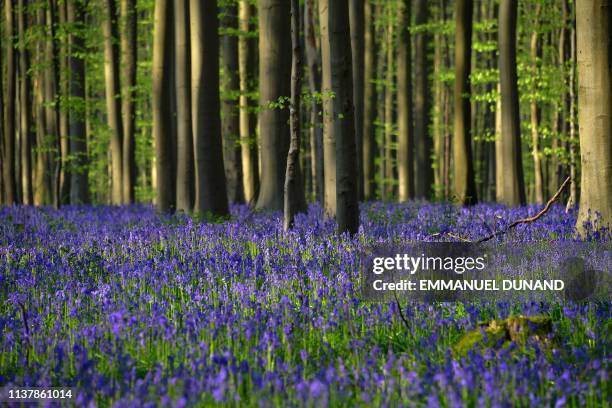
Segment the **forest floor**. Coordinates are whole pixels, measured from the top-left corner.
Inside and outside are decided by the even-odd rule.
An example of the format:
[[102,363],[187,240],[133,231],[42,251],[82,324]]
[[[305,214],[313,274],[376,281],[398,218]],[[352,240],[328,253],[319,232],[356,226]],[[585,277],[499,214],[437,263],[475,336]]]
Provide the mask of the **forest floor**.
[[[362,206],[360,234],[353,238],[334,235],[335,222],[325,219],[319,206],[311,206],[308,213],[297,216],[295,230],[284,234],[280,214],[257,214],[242,206],[232,207],[232,219],[223,223],[196,223],[186,216],[160,216],[149,206],[113,207],[67,207],[61,210],[26,207],[0,208],[0,385],[69,386],[77,390],[74,401],[79,407],[89,404],[127,406],[149,403],[178,406],[216,404],[262,406],[378,405],[504,406],[511,403],[526,406],[600,406],[609,402],[609,385],[612,313],[609,302],[573,303],[419,303],[402,305],[403,317],[398,312],[398,303],[370,303],[362,300],[359,282],[360,251],[368,244],[395,241],[432,241],[457,237],[474,240],[523,217],[535,214],[540,207],[509,208],[492,204],[463,209],[451,205],[413,202],[406,205],[374,203]],[[479,327],[479,323],[515,315],[535,315],[551,318],[556,347],[546,351],[533,344],[478,349],[463,357],[453,354],[453,347],[464,333]],[[572,242],[576,214],[556,205],[536,223],[518,226],[497,240],[524,243]],[[595,232],[587,238],[592,242],[610,241]]]

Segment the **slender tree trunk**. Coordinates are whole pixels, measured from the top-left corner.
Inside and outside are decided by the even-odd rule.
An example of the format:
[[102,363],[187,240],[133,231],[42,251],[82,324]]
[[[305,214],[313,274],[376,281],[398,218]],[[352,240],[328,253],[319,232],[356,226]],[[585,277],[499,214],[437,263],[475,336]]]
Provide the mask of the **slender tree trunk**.
[[330,179],[326,176],[326,209],[335,212],[339,233],[347,232],[354,235],[357,231],[359,224],[359,215],[357,181],[357,156],[354,132],[354,119],[352,93],[352,62],[347,0],[319,0],[319,8],[322,42],[323,88],[331,90],[334,94],[334,99],[326,99],[325,136],[325,149],[335,148],[335,155],[325,150],[326,175],[330,169],[328,163],[333,161],[335,166],[333,191],[335,196],[333,202],[328,204],[331,189],[328,183]]
[[470,86],[471,56],[472,18],[473,0],[456,0],[456,18],[455,68],[454,109],[454,135],[453,142],[454,164],[454,183],[456,199],[463,205],[473,204],[477,201],[471,145],[471,131],[470,127],[471,109],[469,97],[471,91]]
[[610,34],[612,19],[612,5],[606,0],[579,1],[576,5],[576,29],[578,88],[578,116],[581,162],[581,188],[579,212],[576,227],[579,234],[584,235],[590,230],[585,224],[590,223],[594,230],[612,227],[612,55],[612,41]]
[[[70,147],[69,124],[69,107],[65,100],[69,95],[69,73],[68,69],[69,63],[69,42],[67,37],[62,37],[60,41],[59,54],[59,82],[60,94],[65,97],[60,99],[59,106],[60,110],[59,115],[59,127],[61,150],[60,197],[62,204],[70,204],[71,170],[68,168],[69,164],[69,158],[71,154]],[[67,11],[67,1],[59,4],[59,21],[60,27],[65,28],[68,22]]]
[[219,82],[219,57],[218,12],[216,0],[212,0],[204,3],[197,0],[190,0],[190,7],[191,18],[190,22],[192,53],[191,70],[193,123],[196,171],[196,197],[195,212],[202,215],[211,214],[217,216],[225,216],[229,214],[221,137]]
[[[540,114],[535,97],[537,91],[534,87],[530,108],[531,133],[532,139],[532,155],[534,163],[535,202],[541,205],[544,201],[544,188],[542,164],[541,154],[539,144],[539,116]],[[530,54],[532,61],[534,72],[534,76],[538,77],[538,60],[539,52],[537,27],[535,27],[531,35],[530,46]],[[539,17],[541,5],[537,3],[535,13],[535,25],[537,26]]]
[[47,14],[47,34],[48,36],[45,47],[46,59],[48,65],[45,70],[45,95],[46,135],[52,139],[53,143],[50,150],[49,159],[51,166],[50,182],[52,202],[55,208],[59,208],[61,204],[60,189],[61,157],[61,142],[58,125],[59,111],[56,107],[58,106],[58,57],[58,51],[56,45],[57,10],[53,2],[50,0],[47,3],[46,16]]
[[280,97],[288,97],[290,93],[290,59],[286,57],[291,54],[291,49],[289,31],[290,25],[287,20],[290,13],[290,3],[285,0],[259,0],[258,14],[259,26],[259,52],[260,124],[261,150],[261,183],[256,208],[271,210],[283,210],[283,188],[289,142],[288,110],[270,106],[270,103],[277,103]]
[[155,178],[157,207],[159,211],[165,212],[172,211],[175,205],[175,173],[174,166],[173,141],[174,136],[172,123],[174,119],[172,112],[172,86],[174,82],[172,73],[173,57],[173,8],[171,0],[155,0],[152,76],[153,90],[153,135],[155,143]]
[[[313,190],[315,194],[315,200],[321,203],[323,202],[324,192],[323,131],[321,121],[321,105],[313,96],[310,112],[310,142],[313,164],[312,169]],[[304,24],[306,56],[308,68],[308,80],[309,90],[312,96],[321,90],[321,76],[319,71],[320,57],[316,39],[315,26],[316,7],[315,0],[306,0],[304,10]]]
[[569,75],[569,137],[570,169],[570,175],[571,179],[570,184],[570,194],[566,209],[572,208],[577,204],[578,200],[576,154],[576,146],[577,142],[576,137],[576,91],[576,33],[573,25],[570,34],[570,53],[571,65]]
[[499,59],[501,102],[501,154],[496,163],[496,169],[502,181],[502,187],[498,193],[499,200],[508,205],[524,205],[526,202],[522,161],[520,133],[520,122],[518,98],[516,63],[516,41],[517,3],[511,0],[502,0],[499,9]]
[[176,207],[178,211],[190,212],[193,206],[192,186],[194,177],[194,143],[192,133],[192,112],[190,76],[191,68],[189,28],[190,28],[189,0],[175,0],[174,5],[175,29],[175,79],[177,118],[177,164],[176,187]]
[[19,13],[18,26],[20,46],[20,51],[19,68],[21,81],[20,82],[20,122],[22,143],[21,150],[22,190],[23,188],[22,200],[23,204],[29,205],[33,204],[32,175],[32,152],[31,143],[33,139],[33,135],[31,131],[31,97],[30,93],[31,87],[30,75],[27,73],[30,63],[30,58],[28,48],[26,45],[26,31],[28,28],[25,13],[25,5],[24,0],[19,0]]
[[[72,156],[70,168],[70,203],[74,205],[89,202],[88,181],[88,160],[85,116],[86,112],[82,110],[71,109],[69,116],[69,135],[70,151]],[[82,56],[85,46],[83,37],[72,30],[68,38],[69,46],[69,64],[70,68],[69,91],[71,101],[80,105],[85,103],[85,62]],[[67,22],[77,28],[83,28],[85,23],[85,17],[82,4],[75,0],[68,0],[66,4]]]
[[124,132],[123,143],[123,203],[130,204],[134,202],[134,193],[136,173],[135,152],[135,94],[134,89],[136,85],[137,49],[137,29],[136,0],[121,0],[121,13],[123,20],[123,31],[121,35],[121,48],[123,59],[122,67],[123,75],[123,91],[122,100],[123,128]]
[[300,112],[301,77],[302,57],[301,45],[299,33],[299,0],[291,0],[291,31],[292,47],[291,90],[290,123],[291,136],[290,145],[288,156],[284,188],[284,230],[287,231],[293,227],[295,215],[299,212],[305,210],[300,197],[304,193],[299,191],[303,186],[299,176],[300,122],[299,116]]
[[364,179],[364,200],[371,200],[375,198],[376,191],[375,174],[375,158],[377,149],[375,137],[376,133],[374,124],[376,116],[376,87],[374,82],[375,78],[376,64],[376,37],[374,19],[374,6],[372,1],[365,1],[364,10],[364,86],[363,139],[363,157]]
[[393,194],[393,183],[394,179],[393,174],[394,161],[393,146],[394,142],[393,138],[394,112],[393,101],[394,103],[394,72],[393,68],[394,62],[393,58],[394,46],[394,28],[393,10],[391,4],[386,4],[387,17],[386,40],[386,60],[385,83],[386,89],[384,103],[385,112],[384,123],[384,161],[383,184],[383,199],[388,200],[392,198]]
[[[429,199],[432,193],[433,175],[431,156],[432,143],[429,128],[429,118],[431,103],[430,83],[429,78],[431,65],[427,59],[429,45],[431,38],[429,32],[423,31],[415,35],[415,96],[414,111],[415,157],[416,161],[415,174],[415,197]],[[420,25],[428,23],[429,19],[429,8],[427,0],[417,0],[416,7],[415,24]],[[471,34],[471,13],[470,15],[469,30]],[[467,62],[469,77],[469,70],[470,58]]]
[[13,0],[4,0],[5,24],[3,36],[6,42],[6,95],[4,115],[4,155],[3,160],[4,192],[4,201],[6,205],[17,204],[16,178],[15,169],[15,131],[16,127],[15,118],[16,77],[14,38],[14,27]]
[[364,0],[350,0],[349,5],[350,28],[351,34],[352,65],[353,71],[353,90],[355,114],[355,137],[357,148],[357,169],[359,198],[363,200],[364,194],[364,189],[363,185],[364,181],[363,162],[363,133],[364,97]]
[[409,28],[411,24],[411,0],[403,0],[401,5],[399,25],[397,65],[397,78],[398,90],[397,94],[398,126],[398,170],[399,192],[399,201],[404,202],[414,197],[415,188],[414,183],[414,159],[413,155],[414,143],[414,135],[412,119],[412,88],[411,51],[411,38]]
[[257,120],[251,111],[253,105],[249,100],[249,94],[252,90],[252,83],[255,79],[255,56],[253,52],[255,41],[249,38],[248,34],[251,29],[250,23],[252,8],[248,0],[239,0],[239,29],[241,34],[238,40],[238,52],[240,84],[240,127],[241,153],[243,176],[243,185],[246,203],[255,203],[259,186],[259,166],[256,127]]
[[235,4],[228,4],[224,9],[223,13],[224,17],[222,23],[226,33],[222,37],[221,41],[223,82],[222,87],[223,91],[222,110],[222,133],[225,169],[227,183],[228,197],[229,202],[244,203],[244,197],[241,152],[241,147],[239,138],[240,128],[238,103],[237,96],[240,86],[238,62],[238,39],[235,32],[238,28],[237,8]]

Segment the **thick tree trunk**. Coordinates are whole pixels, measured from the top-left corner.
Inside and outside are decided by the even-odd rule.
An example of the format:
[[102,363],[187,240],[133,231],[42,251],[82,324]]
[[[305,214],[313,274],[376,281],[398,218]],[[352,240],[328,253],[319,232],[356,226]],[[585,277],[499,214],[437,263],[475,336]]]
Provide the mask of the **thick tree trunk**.
[[412,101],[411,36],[409,30],[411,23],[411,0],[403,0],[401,5],[399,26],[397,65],[397,83],[398,87],[397,98],[398,122],[398,170],[399,192],[399,201],[404,202],[414,197],[415,186],[414,185],[414,158],[413,154],[414,144],[414,135],[412,117]]
[[576,5],[576,31],[578,86],[578,116],[581,162],[581,188],[579,212],[576,227],[579,234],[584,235],[590,230],[585,224],[590,222],[593,229],[612,227],[612,59],[612,47],[610,34],[612,19],[612,5],[606,0],[579,1]]
[[173,211],[175,204],[175,177],[173,140],[174,136],[173,130],[172,97],[173,72],[172,67],[174,58],[173,53],[173,8],[171,0],[156,0],[155,5],[152,73],[153,95],[153,134],[155,145],[155,170],[156,202],[158,210],[164,212]]
[[19,0],[19,11],[18,28],[20,45],[19,71],[20,75],[20,108],[21,146],[21,165],[22,191],[22,200],[23,204],[29,205],[33,204],[32,155],[32,146],[33,134],[31,130],[32,123],[31,108],[31,83],[28,71],[30,64],[29,50],[25,45],[27,25],[24,7],[24,0]]
[[279,102],[280,97],[287,98],[290,94],[290,59],[286,57],[291,54],[291,50],[289,30],[290,26],[287,17],[290,13],[289,1],[284,0],[259,0],[259,12],[258,16],[259,26],[259,52],[260,124],[261,150],[261,183],[256,208],[270,210],[283,210],[283,189],[287,155],[289,144],[288,109],[269,105]]
[[194,160],[194,143],[192,133],[192,112],[190,75],[191,69],[189,26],[190,28],[189,0],[176,0],[174,4],[175,30],[175,82],[177,118],[177,163],[176,186],[176,210],[190,212],[193,206]]
[[[419,32],[415,37],[415,94],[414,113],[415,157],[416,161],[415,174],[415,197],[428,199],[431,197],[433,181],[433,171],[431,157],[432,143],[429,128],[429,122],[431,102],[430,82],[429,78],[431,65],[427,60],[431,35],[427,32]],[[416,7],[415,24],[420,25],[428,23],[429,17],[429,7],[426,0],[417,0]],[[470,62],[469,55],[467,55],[468,75]],[[471,34],[471,13],[469,27]]]
[[6,50],[6,95],[4,115],[4,149],[3,166],[4,203],[8,205],[17,203],[16,179],[15,168],[15,128],[16,130],[15,115],[16,81],[15,52],[13,36],[14,36],[14,27],[13,0],[5,0],[4,4],[5,18],[4,22],[5,26],[3,36],[6,42],[5,48]]
[[122,187],[123,177],[123,128],[122,124],[119,71],[119,52],[116,42],[118,38],[116,4],[114,0],[106,0],[104,9],[106,13],[103,24],[104,42],[104,69],[106,92],[107,122],[111,132],[111,136],[110,145],[111,149],[112,189],[111,200],[112,204],[118,205],[123,203],[123,191]]
[[330,89],[334,94],[334,99],[326,99],[325,132],[325,150],[335,146],[335,155],[325,151],[326,161],[325,175],[330,169],[328,163],[333,161],[335,166],[333,191],[335,196],[333,202],[328,204],[328,198],[331,194],[331,187],[327,184],[330,179],[326,176],[326,209],[336,215],[339,233],[347,232],[354,235],[357,231],[359,226],[359,213],[357,183],[357,167],[356,148],[354,132],[354,119],[352,93],[352,62],[347,0],[320,0],[319,9],[322,40],[322,48],[323,90]]
[[291,89],[290,120],[290,129],[291,133],[290,146],[287,161],[286,173],[284,187],[284,230],[287,231],[293,227],[295,215],[299,212],[306,210],[303,205],[304,201],[300,196],[303,196],[303,185],[299,175],[300,131],[300,106],[302,54],[299,30],[300,26],[299,21],[299,0],[291,0],[291,30],[292,48]]
[[[542,204],[544,201],[544,188],[542,162],[540,147],[539,124],[540,109],[538,107],[535,97],[537,90],[534,84],[532,99],[530,103],[530,118],[532,142],[532,154],[534,165],[534,176],[535,198],[535,203]],[[532,60],[534,73],[534,77],[538,77],[538,62],[539,52],[537,27],[535,27],[531,35],[530,44],[530,56]],[[537,3],[535,13],[535,26],[538,25],[538,20],[541,6]]]
[[235,4],[228,4],[224,9],[223,13],[224,17],[222,23],[225,33],[221,40],[223,81],[222,86],[223,93],[221,113],[222,121],[222,133],[225,169],[227,184],[228,198],[229,202],[244,203],[244,197],[240,138],[240,124],[238,100],[237,93],[239,92],[240,84],[238,62],[238,39],[236,33],[238,26],[237,8]]
[[250,22],[252,7],[248,0],[239,0],[239,29],[241,34],[238,40],[238,57],[240,84],[240,140],[243,180],[244,197],[246,202],[251,204],[255,202],[259,188],[259,166],[256,128],[257,118],[251,111],[253,107],[248,94],[252,91],[252,82],[256,80],[255,53],[251,50],[255,49],[256,41],[247,35],[251,30]]
[[123,203],[130,204],[134,202],[134,193],[136,173],[135,152],[135,104],[134,100],[135,96],[137,57],[137,29],[136,0],[121,0],[121,13],[123,20],[123,31],[121,35],[121,48],[123,59],[122,67],[123,75],[123,84],[122,107],[124,136],[123,141]]
[[376,191],[375,174],[375,158],[377,149],[375,135],[375,128],[374,124],[376,116],[376,87],[374,82],[375,78],[376,64],[376,39],[374,19],[374,6],[372,1],[365,1],[364,10],[364,93],[363,97],[364,101],[363,124],[363,156],[364,182],[364,200],[371,200],[375,198]]
[[496,161],[496,171],[502,183],[501,188],[497,193],[498,200],[508,205],[524,205],[526,201],[522,163],[519,108],[516,65],[516,43],[517,3],[512,0],[502,0],[499,9],[499,58],[501,105],[501,138],[500,145],[501,153]]
[[[89,199],[88,186],[88,166],[85,111],[72,109],[69,115],[69,135],[70,151],[72,156],[70,168],[70,203],[74,205],[87,203]],[[68,37],[69,45],[69,61],[70,71],[69,90],[70,98],[74,101],[85,102],[85,62],[82,56],[84,49],[84,38],[72,31]],[[85,18],[82,4],[75,0],[70,0],[66,2],[67,22],[76,27],[84,27]]]
[[469,97],[471,91],[469,78],[471,69],[472,10],[473,6],[472,0],[457,0],[455,4],[456,20],[455,67],[454,110],[454,135],[453,139],[454,167],[454,178],[455,197],[461,204],[466,205],[474,204],[477,200],[474,176],[471,145],[471,130],[470,126],[471,114],[471,107]]
[[191,16],[190,23],[192,52],[191,56],[192,112],[196,174],[196,198],[194,211],[198,214],[203,215],[225,216],[229,214],[221,137],[219,81],[219,57],[218,12],[216,0],[212,0],[204,3],[197,0],[190,0],[190,10]]
[[349,0],[349,7],[350,26],[351,36],[352,63],[353,73],[353,96],[355,113],[355,136],[357,148],[357,169],[359,198],[363,199],[364,195],[363,148],[363,134],[364,94],[364,0]]

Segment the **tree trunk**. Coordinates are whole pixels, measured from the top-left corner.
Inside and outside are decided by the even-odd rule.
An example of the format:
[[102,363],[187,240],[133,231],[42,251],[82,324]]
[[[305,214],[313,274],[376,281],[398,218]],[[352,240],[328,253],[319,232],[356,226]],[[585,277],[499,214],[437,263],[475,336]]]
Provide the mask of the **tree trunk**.
[[612,54],[612,47],[610,35],[612,16],[612,5],[606,0],[579,1],[576,5],[576,31],[578,86],[578,116],[581,162],[581,188],[579,212],[576,227],[579,234],[584,235],[589,231],[588,222],[593,230],[612,227]]
[[[535,202],[541,205],[544,201],[544,187],[541,154],[539,144],[539,116],[540,114],[535,97],[537,90],[537,85],[534,85],[532,97],[530,104],[530,114],[532,145],[532,154],[534,165]],[[534,78],[538,77],[538,61],[539,53],[537,28],[541,5],[537,3],[535,13],[535,28],[531,35],[530,44],[530,56],[532,60]]]
[[290,59],[286,57],[291,54],[289,30],[290,25],[287,20],[290,13],[289,1],[283,0],[259,0],[259,12],[258,16],[259,24],[259,66],[260,112],[261,162],[261,183],[256,208],[279,211],[283,209],[283,189],[289,143],[288,111],[284,103],[282,107],[269,105],[278,103],[281,97],[287,98],[290,94]]
[[302,55],[299,31],[299,0],[291,0],[291,31],[292,47],[291,88],[290,123],[291,138],[289,151],[287,161],[286,173],[284,187],[284,230],[287,231],[293,227],[295,215],[299,212],[304,211],[303,200],[299,197],[304,193],[299,191],[304,188],[299,176],[300,130],[300,104]]
[[496,171],[502,183],[501,188],[497,193],[498,200],[508,205],[525,205],[526,202],[521,151],[519,106],[518,96],[516,64],[516,44],[517,2],[510,0],[502,0],[499,9],[499,62],[501,106],[501,138],[500,145],[501,153],[496,161]]
[[[59,127],[61,150],[61,154],[60,193],[60,199],[62,204],[70,204],[71,171],[68,167],[71,153],[70,148],[69,125],[69,105],[65,102],[69,95],[69,48],[68,35],[61,38],[59,53],[59,80],[60,94],[65,98],[60,98]],[[68,20],[67,13],[67,1],[59,4],[59,21],[60,27],[67,27]]]
[[414,159],[413,155],[414,143],[414,135],[412,119],[412,99],[411,38],[409,28],[411,24],[411,0],[403,0],[401,5],[399,27],[397,65],[397,83],[398,87],[397,98],[398,122],[398,168],[399,190],[399,202],[405,202],[414,197],[415,186],[414,185]]
[[363,133],[364,97],[364,0],[349,0],[349,15],[350,21],[353,79],[353,92],[355,123],[355,135],[357,150],[357,169],[359,199],[363,199],[364,195],[364,189],[363,185],[364,181],[363,162]]
[[190,22],[192,54],[191,53],[192,113],[194,138],[196,173],[196,192],[195,213],[202,215],[225,216],[229,214],[221,137],[219,80],[219,55],[218,12],[216,0],[212,0],[204,3],[197,0],[190,0],[190,9],[191,17]]
[[385,110],[384,125],[384,161],[383,184],[383,200],[389,200],[393,197],[394,167],[394,154],[393,150],[394,140],[394,108],[393,104],[394,100],[394,72],[393,67],[394,63],[393,59],[394,55],[394,11],[391,4],[386,4],[387,13],[386,52],[385,93],[384,106]]
[[172,211],[175,205],[175,178],[173,144],[174,133],[173,135],[172,93],[172,86],[174,82],[172,73],[173,57],[173,20],[173,8],[171,0],[156,0],[155,5],[152,73],[153,95],[153,135],[155,143],[155,177],[157,204],[158,210],[162,212]]
[[576,33],[573,27],[570,31],[570,57],[571,63],[569,75],[569,135],[570,171],[570,195],[567,203],[566,210],[574,207],[577,203],[578,198],[576,158],[576,147],[577,143],[576,136],[576,79]]
[[121,14],[123,18],[123,31],[121,35],[121,49],[123,57],[123,62],[122,66],[123,74],[123,88],[122,103],[123,125],[124,134],[123,143],[123,203],[130,204],[134,202],[134,193],[136,173],[135,154],[135,94],[134,89],[136,85],[137,49],[137,27],[136,0],[121,0]]
[[115,205],[123,204],[123,191],[122,187],[123,177],[123,128],[122,123],[119,72],[119,54],[116,42],[118,36],[117,31],[117,16],[115,0],[106,0],[105,5],[105,9],[106,15],[103,23],[104,47],[104,69],[106,92],[107,122],[111,132],[110,148],[111,147],[112,191],[111,202]]
[[223,13],[224,17],[222,23],[225,33],[221,39],[222,45],[222,70],[223,74],[222,93],[222,134],[225,169],[229,202],[244,203],[243,177],[242,173],[241,148],[239,137],[240,130],[238,98],[237,96],[240,86],[238,63],[238,41],[236,33],[238,26],[237,8],[235,4],[228,4],[224,9]]
[[472,11],[473,5],[472,0],[457,0],[455,4],[456,18],[455,70],[454,107],[454,135],[453,139],[454,167],[454,177],[455,197],[463,205],[471,205],[477,201],[471,145],[471,131],[470,122],[471,118],[470,91],[471,52],[472,22]]
[[176,0],[174,4],[175,30],[175,78],[177,121],[177,163],[176,186],[176,210],[190,212],[193,206],[192,186],[194,177],[194,143],[192,133],[192,112],[190,76],[190,43],[189,34],[190,15],[189,0]]
[[4,200],[5,204],[10,205],[17,203],[16,179],[15,168],[15,131],[16,127],[15,118],[16,77],[14,38],[14,29],[13,0],[4,0],[5,18],[5,28],[3,36],[6,41],[6,95],[4,115],[4,154],[3,161],[4,193]]
[[376,64],[376,39],[374,19],[374,6],[372,1],[365,1],[364,10],[364,93],[363,97],[364,101],[363,124],[363,157],[364,179],[364,200],[373,200],[376,194],[375,171],[375,158],[377,149],[375,135],[375,128],[374,124],[376,116],[376,87],[374,82],[375,78]]
[[[71,109],[69,116],[69,135],[70,151],[72,156],[70,168],[70,201],[71,205],[82,204],[89,202],[88,181],[88,168],[87,145],[85,116],[86,112],[82,110]],[[68,38],[69,46],[69,64],[70,68],[69,91],[70,97],[73,102],[79,101],[79,105],[85,102],[85,62],[82,56],[85,46],[83,37],[72,30]],[[85,21],[83,6],[79,1],[70,0],[66,2],[67,21],[76,27],[84,27]]]
[[324,198],[324,177],[323,144],[323,130],[321,122],[321,105],[314,96],[316,93],[321,91],[321,76],[319,71],[320,55],[317,45],[315,27],[315,17],[317,12],[315,4],[315,0],[306,0],[304,10],[304,30],[306,55],[308,70],[308,79],[309,91],[313,97],[310,112],[310,144],[312,155],[312,171],[313,189],[316,201],[322,203]]
[[252,83],[255,79],[255,54],[252,50],[256,42],[247,35],[251,29],[250,23],[252,8],[248,0],[239,0],[239,30],[241,34],[238,40],[238,52],[240,84],[240,139],[243,179],[244,196],[247,203],[255,203],[259,186],[259,166],[256,127],[257,120],[251,111],[253,107],[249,99],[249,94],[252,90]]
[[322,44],[323,89],[333,91],[334,99],[326,98],[325,133],[325,150],[335,145],[335,154],[325,151],[326,166],[325,173],[329,173],[331,162],[335,165],[333,191],[335,196],[332,203],[327,203],[332,190],[328,184],[330,178],[326,177],[326,208],[336,215],[339,233],[356,234],[359,224],[359,209],[358,205],[356,148],[354,132],[354,119],[352,95],[352,62],[347,0],[320,0],[319,7]]
[[52,142],[50,150],[49,159],[51,165],[50,182],[52,202],[56,210],[61,205],[60,188],[61,158],[61,143],[58,125],[59,111],[56,107],[58,106],[58,51],[56,45],[56,37],[57,11],[53,2],[49,0],[47,4],[46,14],[47,16],[47,32],[48,37],[46,41],[45,49],[47,65],[45,69],[45,110],[46,136],[51,138]]
[[30,96],[31,85],[30,76],[28,71],[30,64],[30,58],[28,48],[26,45],[26,38],[27,22],[25,14],[24,0],[19,0],[19,13],[18,26],[20,46],[19,70],[21,79],[20,84],[20,116],[21,138],[22,142],[21,151],[22,200],[23,204],[29,205],[33,205],[32,157],[32,151],[31,144],[33,139],[33,135],[31,131],[31,94]]
[[[414,113],[415,157],[416,161],[415,174],[415,197],[428,199],[431,197],[433,180],[433,171],[431,157],[432,143],[429,128],[429,119],[431,103],[430,83],[429,78],[431,64],[427,61],[430,39],[431,35],[427,32],[423,31],[415,34],[415,96]],[[418,25],[427,24],[429,19],[428,5],[426,0],[417,0],[416,7],[415,23]],[[469,29],[471,34],[471,5],[469,9],[470,16]],[[469,73],[470,56],[467,55],[467,68]]]

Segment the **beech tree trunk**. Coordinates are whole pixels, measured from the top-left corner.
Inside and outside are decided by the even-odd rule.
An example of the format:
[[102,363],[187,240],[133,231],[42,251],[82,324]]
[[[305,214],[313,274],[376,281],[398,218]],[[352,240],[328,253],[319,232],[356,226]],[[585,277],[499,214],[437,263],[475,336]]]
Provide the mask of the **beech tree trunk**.
[[612,47],[610,35],[612,19],[612,6],[608,0],[579,1],[576,5],[576,32],[578,87],[578,117],[581,164],[581,187],[579,213],[576,225],[579,234],[583,235],[589,230],[585,223],[590,222],[594,230],[604,227],[608,228],[612,226],[612,58]]
[[384,117],[384,140],[383,144],[384,148],[384,163],[382,196],[383,200],[389,200],[394,196],[393,192],[394,188],[394,167],[395,161],[393,148],[394,144],[394,108],[393,104],[394,100],[394,84],[395,80],[394,75],[394,16],[391,14],[395,11],[390,4],[386,4],[386,20],[387,18],[385,55],[386,61],[385,80]]
[[196,174],[196,198],[194,211],[201,215],[225,216],[229,214],[221,137],[219,81],[219,57],[218,10],[216,0],[207,1],[203,3],[197,0],[190,0],[190,22],[192,51],[191,56],[192,112]]
[[29,72],[27,72],[30,65],[30,57],[28,48],[25,46],[26,42],[25,32],[28,28],[24,8],[24,0],[19,0],[19,11],[18,28],[20,45],[19,71],[20,79],[20,116],[21,138],[21,167],[22,189],[22,203],[28,205],[33,205],[32,155],[32,148],[31,144],[34,136],[31,130],[32,123],[31,108],[31,84]]
[[136,0],[121,0],[121,13],[123,20],[123,28],[121,36],[121,49],[123,57],[122,68],[123,88],[122,103],[123,125],[124,134],[123,143],[123,203],[130,204],[134,202],[134,191],[136,174],[135,153],[135,104],[134,100],[135,96],[134,88],[136,84],[137,50],[137,31]]
[[222,86],[223,93],[222,104],[222,134],[228,197],[229,202],[244,203],[243,177],[242,173],[241,148],[239,137],[240,130],[238,98],[237,94],[240,88],[238,61],[238,39],[236,33],[238,26],[237,8],[235,4],[229,4],[224,8],[222,24],[225,32],[221,40],[223,81]]
[[412,57],[410,28],[411,22],[411,0],[403,0],[400,12],[397,58],[397,84],[398,88],[397,97],[398,123],[398,170],[399,192],[399,202],[405,202],[414,197],[415,190],[414,179],[414,135],[412,115],[412,74],[411,63]]
[[6,42],[5,48],[6,50],[6,97],[4,109],[4,147],[3,167],[4,185],[4,204],[11,205],[17,203],[17,196],[15,166],[15,128],[16,130],[15,115],[16,81],[15,52],[13,38],[14,32],[13,0],[4,0],[5,21],[5,29],[3,34],[3,38]]
[[155,0],[153,54],[152,70],[153,100],[152,105],[153,115],[153,135],[155,143],[155,176],[157,207],[160,212],[171,212],[175,206],[175,180],[173,140],[174,136],[173,131],[172,96],[173,72],[172,67],[174,59],[173,54],[173,20],[173,8],[171,0]]
[[376,134],[374,124],[376,117],[376,87],[374,82],[376,69],[376,37],[374,19],[375,15],[373,1],[365,1],[364,10],[364,91],[363,97],[364,101],[363,124],[363,153],[364,189],[364,200],[374,200],[376,192],[375,173],[375,158],[377,150],[375,135]]
[[521,150],[519,108],[516,65],[516,43],[517,3],[512,0],[501,0],[499,11],[499,61],[501,105],[501,153],[496,161],[496,171],[502,184],[498,189],[497,195],[501,202],[511,206],[522,205],[526,203]]
[[256,208],[261,209],[279,211],[283,209],[283,190],[289,141],[288,110],[286,106],[269,106],[278,103],[281,97],[287,98],[290,94],[290,60],[291,50],[289,30],[290,26],[287,18],[290,14],[290,3],[285,0],[259,0],[258,4],[259,38],[259,71],[260,111],[259,115],[261,152],[261,183]]
[[[336,216],[339,233],[355,234],[359,226],[359,213],[357,183],[357,164],[352,93],[352,62],[347,0],[319,0],[319,8],[322,44],[323,89],[332,91],[335,98],[325,98],[325,149],[326,199],[325,206],[327,211]],[[333,161],[333,177],[334,181],[333,188],[328,184],[331,178],[327,176]],[[335,151],[328,152],[333,146]],[[333,196],[333,202],[328,201]]]
[[[59,126],[61,149],[61,159],[62,163],[60,177],[60,198],[62,204],[70,204],[70,199],[71,171],[68,167],[70,154],[69,117],[69,109],[64,99],[60,99]],[[69,65],[69,42],[67,36],[60,39],[59,54],[59,84],[61,96],[69,97],[69,88],[70,74],[68,69]],[[64,26],[68,23],[67,11],[67,7],[68,0],[59,5],[59,22],[60,26]]]
[[[70,201],[71,205],[83,204],[89,202],[87,163],[88,165],[85,111],[72,109],[69,114],[69,122],[68,126],[70,150],[72,157],[70,165]],[[85,102],[85,62],[82,56],[84,49],[84,38],[72,31],[68,37],[69,47],[69,58],[70,74],[68,86],[70,97],[73,101]],[[85,17],[82,4],[75,0],[70,0],[66,2],[67,21],[76,27],[83,27],[85,23]]]
[[252,90],[252,82],[256,80],[255,55],[251,50],[255,47],[256,41],[247,35],[251,29],[250,21],[252,12],[252,7],[248,0],[239,0],[239,29],[241,34],[238,40],[238,57],[240,84],[240,141],[243,177],[244,198],[247,203],[254,204],[259,188],[259,156],[256,131],[257,117],[249,110],[254,108],[252,103],[249,99],[249,94]]
[[111,131],[111,139],[110,144],[111,150],[112,188],[111,203],[115,205],[123,204],[123,191],[122,187],[123,177],[123,128],[122,124],[119,71],[119,51],[116,42],[118,38],[117,17],[116,5],[114,0],[106,0],[104,9],[106,14],[103,24],[104,42],[104,69],[106,92],[107,121]]
[[477,202],[471,146],[471,106],[469,96],[471,91],[470,83],[471,61],[472,13],[473,5],[472,0],[457,0],[455,4],[456,22],[455,55],[454,119],[453,155],[454,159],[454,180],[455,198],[463,205],[471,205]]
[[352,65],[353,73],[353,92],[355,124],[355,137],[357,149],[357,169],[359,198],[363,199],[364,195],[363,148],[363,126],[364,104],[364,0],[349,0],[349,7],[350,28],[351,36]]
[[[530,116],[532,143],[532,154],[534,165],[534,176],[535,202],[541,205],[544,201],[544,185],[541,153],[540,149],[539,122],[540,111],[534,94],[530,104]],[[530,44],[530,56],[532,60],[534,77],[538,77],[538,59],[539,55],[538,36],[537,28],[541,5],[537,3],[535,13],[535,28],[531,35]],[[534,93],[535,95],[537,85],[534,85]]]

